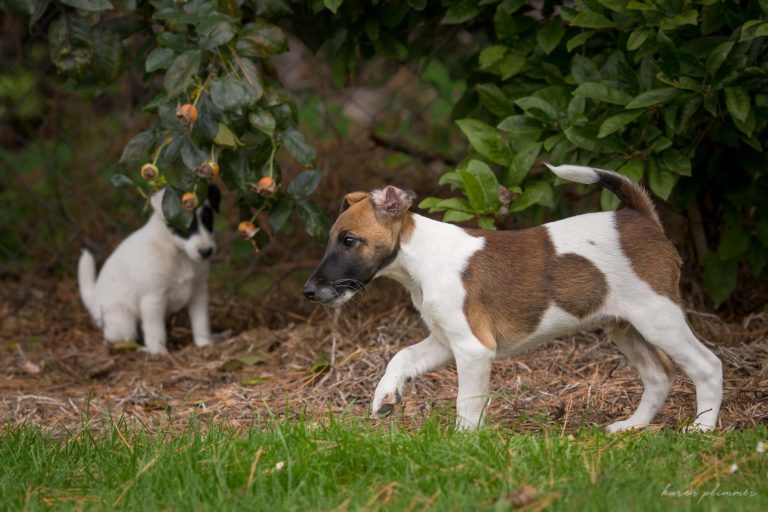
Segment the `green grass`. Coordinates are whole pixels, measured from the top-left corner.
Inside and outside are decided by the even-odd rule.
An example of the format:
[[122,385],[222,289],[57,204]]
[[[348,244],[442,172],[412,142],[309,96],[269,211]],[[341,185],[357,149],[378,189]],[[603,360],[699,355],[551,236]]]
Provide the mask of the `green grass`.
[[[0,509],[30,510],[54,508],[144,510],[297,510],[358,509],[510,510],[515,491],[524,483],[538,489],[538,498],[527,507],[541,510],[548,502],[553,510],[768,510],[768,454],[756,453],[756,442],[768,439],[767,428],[715,435],[648,432],[609,436],[595,429],[564,437],[557,431],[521,434],[489,427],[475,433],[457,433],[434,419],[417,428],[375,425],[360,418],[338,418],[325,425],[307,419],[278,420],[244,431],[209,424],[155,432],[114,426],[56,435],[31,426],[7,430],[0,438]],[[697,493],[690,497],[664,496],[668,493]],[[739,466],[736,472],[727,470],[734,461]],[[749,494],[745,496],[725,495],[733,491]],[[716,489],[720,496],[703,495]]]

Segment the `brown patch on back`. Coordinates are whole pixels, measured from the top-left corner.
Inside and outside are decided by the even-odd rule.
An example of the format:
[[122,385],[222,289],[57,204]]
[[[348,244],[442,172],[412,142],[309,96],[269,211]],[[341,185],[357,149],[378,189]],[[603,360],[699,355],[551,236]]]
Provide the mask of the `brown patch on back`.
[[463,308],[472,331],[486,347],[496,350],[497,340],[520,340],[534,332],[547,308],[553,303],[577,317],[583,317],[599,309],[609,289],[605,277],[588,259],[574,254],[557,255],[545,227],[537,227],[523,230],[494,232],[467,230],[469,235],[485,238],[485,247],[471,257],[463,274],[463,282],[468,294]]
[[556,257],[553,270],[552,289],[556,305],[574,316],[581,318],[596,310],[601,306],[608,291],[608,286],[605,276],[596,266],[587,259],[577,254],[569,253]]
[[680,269],[681,260],[675,248],[667,238],[662,228],[654,220],[643,213],[632,209],[622,209],[615,213],[616,226],[619,233],[622,250],[629,260],[633,269],[640,279],[644,281],[657,293],[679,304],[681,300],[679,287]]

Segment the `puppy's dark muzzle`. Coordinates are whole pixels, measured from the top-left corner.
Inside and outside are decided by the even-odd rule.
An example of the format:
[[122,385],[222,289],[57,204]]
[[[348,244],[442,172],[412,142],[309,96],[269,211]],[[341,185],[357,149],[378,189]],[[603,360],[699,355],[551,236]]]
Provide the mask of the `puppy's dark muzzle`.
[[306,283],[303,289],[303,293],[306,298],[310,300],[314,300],[316,292],[317,292],[317,286],[313,283]]

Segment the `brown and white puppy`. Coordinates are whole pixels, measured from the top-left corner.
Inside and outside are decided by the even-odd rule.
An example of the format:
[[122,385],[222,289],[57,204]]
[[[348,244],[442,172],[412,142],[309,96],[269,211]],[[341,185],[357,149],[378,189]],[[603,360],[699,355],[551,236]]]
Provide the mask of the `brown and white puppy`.
[[406,381],[455,360],[458,372],[457,425],[468,430],[480,426],[489,396],[491,361],[498,357],[508,357],[567,333],[601,324],[615,324],[613,339],[639,373],[645,388],[638,408],[631,417],[608,426],[610,433],[649,424],[663,404],[671,387],[673,374],[670,359],[679,365],[696,385],[697,411],[695,427],[704,430],[716,427],[722,393],[722,362],[698,340],[687,325],[679,294],[680,257],[666,237],[647,191],[617,173],[585,167],[565,165],[549,169],[562,178],[581,183],[598,183],[615,193],[627,207],[622,210],[581,215],[529,229],[496,232],[465,229],[408,212],[413,195],[391,186],[370,193],[356,192],[346,195],[341,212],[332,229],[326,255],[303,289],[308,299],[339,307],[376,276],[391,277],[407,288],[431,333],[426,339],[395,354],[375,392],[372,405],[374,415],[389,415],[400,398]]

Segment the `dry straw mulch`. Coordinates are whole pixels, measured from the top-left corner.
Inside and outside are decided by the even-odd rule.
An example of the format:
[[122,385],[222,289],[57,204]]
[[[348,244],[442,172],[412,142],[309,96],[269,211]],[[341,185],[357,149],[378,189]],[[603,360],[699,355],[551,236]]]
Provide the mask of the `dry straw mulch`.
[[[153,357],[141,351],[109,351],[80,305],[75,282],[27,277],[0,281],[0,417],[4,428],[21,424],[36,424],[57,429],[77,429],[87,418],[107,415],[147,426],[182,425],[194,418],[244,427],[276,417],[305,414],[322,421],[331,412],[365,416],[375,385],[395,351],[423,338],[426,332],[405,294],[395,286],[376,282],[364,296],[339,311],[310,306],[301,299],[298,290],[277,290],[277,295],[256,303],[213,294],[212,316],[215,329],[230,329],[214,347],[199,349],[191,344],[189,330],[179,323],[171,328],[171,348],[169,356]],[[638,377],[603,332],[596,331],[560,339],[515,359],[495,362],[489,420],[515,432],[537,431],[549,426],[567,431],[593,425],[603,426],[629,415],[639,402],[642,387]],[[746,318],[739,324],[726,324],[713,315],[689,311],[690,323],[699,336],[724,362],[726,376],[721,428],[725,430],[748,428],[768,420],[768,315],[761,313]],[[437,408],[451,408],[456,392],[456,371],[449,367],[416,380],[407,387],[397,419],[415,425]],[[663,428],[677,428],[695,415],[693,385],[679,373],[672,393],[656,422]]]

